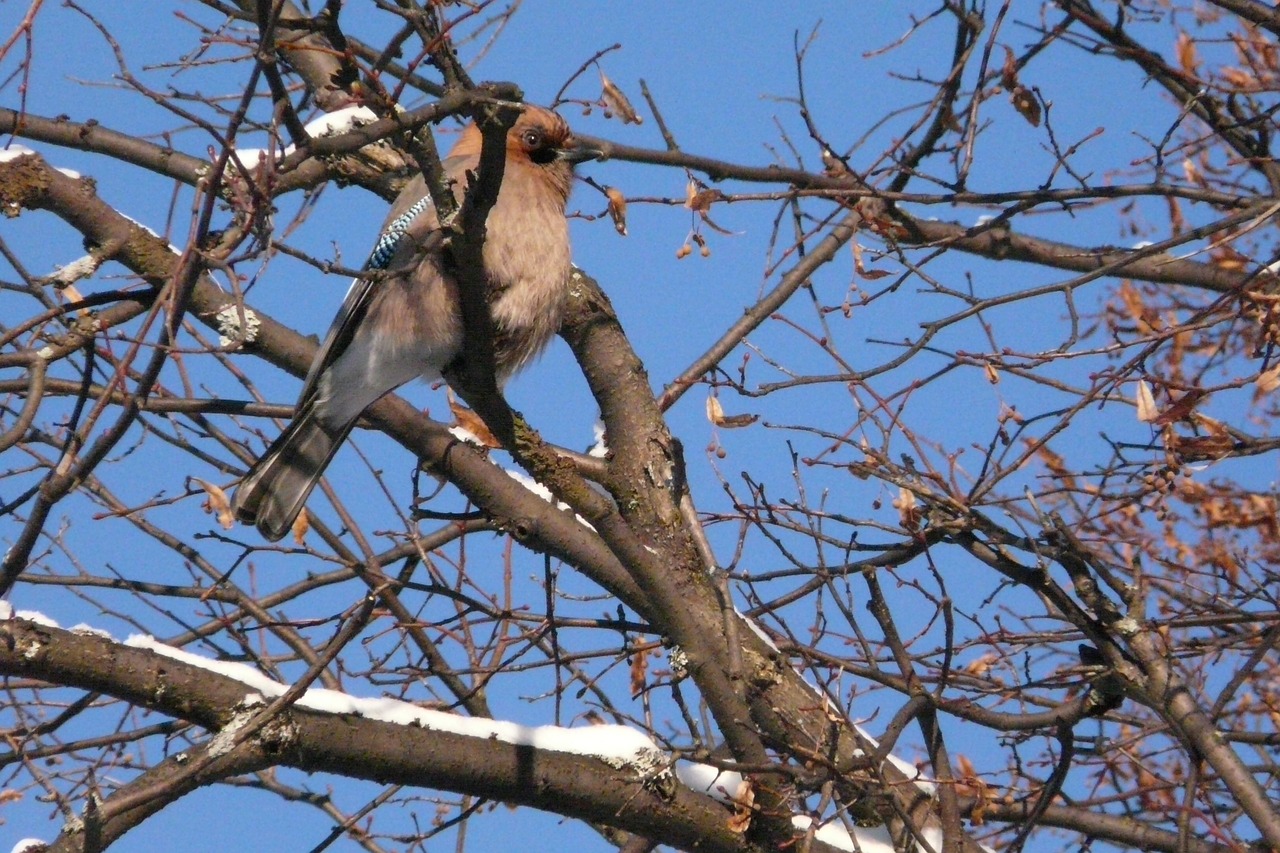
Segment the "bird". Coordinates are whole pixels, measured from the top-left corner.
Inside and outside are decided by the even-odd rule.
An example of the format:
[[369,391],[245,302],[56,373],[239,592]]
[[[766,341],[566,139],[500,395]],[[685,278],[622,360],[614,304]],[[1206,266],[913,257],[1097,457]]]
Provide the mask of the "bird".
[[[379,273],[355,279],[311,366],[289,425],[242,478],[231,502],[237,517],[273,542],[283,537],[291,528],[331,459],[362,413],[381,397],[417,377],[434,382],[454,360],[465,356],[459,289],[443,256],[440,223],[422,174],[409,181],[394,203],[365,268]],[[560,114],[527,104],[506,135],[504,173],[498,195],[487,216],[482,259],[494,336],[494,364],[499,385],[536,358],[560,327],[572,268],[566,208],[576,164],[602,156],[602,152],[578,141]],[[478,169],[483,135],[473,122],[466,126],[442,164],[459,202],[465,195],[469,175]]]

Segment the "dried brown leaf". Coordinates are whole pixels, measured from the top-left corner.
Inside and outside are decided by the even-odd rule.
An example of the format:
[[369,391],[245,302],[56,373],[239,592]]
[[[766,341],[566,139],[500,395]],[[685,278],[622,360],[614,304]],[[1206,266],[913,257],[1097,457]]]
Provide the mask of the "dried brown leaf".
[[1263,88],[1263,84],[1257,77],[1242,70],[1227,65],[1218,69],[1219,75],[1234,88],[1247,91],[1256,91]]
[[602,86],[601,102],[605,109],[606,118],[616,115],[625,124],[633,123],[639,125],[643,123],[643,119],[636,111],[624,93],[604,74],[603,70],[598,69]]
[[1196,405],[1207,396],[1207,392],[1201,389],[1193,389],[1185,394],[1164,411],[1151,423],[1156,426],[1164,426],[1190,417]]
[[1227,435],[1183,436],[1172,432],[1165,439],[1166,447],[1182,461],[1187,462],[1218,458],[1234,448],[1236,442]]
[[206,500],[202,508],[215,515],[220,526],[225,530],[233,529],[235,522],[235,515],[231,508],[230,500],[223,489],[216,485],[192,476],[191,481],[198,484],[205,493]]
[[1191,159],[1187,158],[1183,162],[1184,175],[1187,182],[1196,186],[1207,187],[1207,182],[1198,167]]
[[304,507],[295,519],[291,529],[292,536],[295,543],[300,547],[305,545],[305,538],[309,530],[309,513]]
[[986,676],[999,659],[998,655],[994,653],[987,653],[962,667],[963,671],[975,677],[981,678]]
[[891,239],[898,240],[907,237],[910,233],[909,229],[900,221],[895,218],[896,212],[882,199],[871,196],[864,196],[855,201],[852,208],[862,216],[861,225],[876,234]]
[[700,189],[688,196],[685,206],[696,212],[706,214],[714,202],[723,200],[724,196],[722,191],[712,188]]
[[1001,83],[1004,88],[1009,91],[1011,102],[1017,111],[1033,126],[1038,126],[1041,119],[1041,112],[1040,105],[1033,92],[1025,86],[1021,84],[1017,76],[1018,66],[1015,54],[1009,47],[1005,46],[1005,58],[1001,73]]
[[1244,270],[1250,262],[1250,258],[1228,246],[1219,246],[1210,252],[1210,260],[1213,265],[1221,269],[1236,272]]
[[915,494],[906,488],[900,488],[898,496],[891,504],[898,511],[901,526],[908,531],[912,531],[918,528],[921,520],[921,514]]
[[1193,420],[1196,425],[1206,431],[1207,435],[1224,438],[1230,438],[1230,433],[1227,427],[1223,422],[1198,412],[1193,414]]
[[960,787],[964,789],[965,794],[974,798],[974,804],[969,813],[969,823],[974,826],[982,826],[985,821],[985,815],[991,805],[993,798],[991,788],[975,773],[965,774]]
[[855,273],[860,277],[866,280],[874,280],[893,274],[888,271],[882,270],[867,269],[864,264],[862,248],[858,242],[855,240],[850,243],[853,252]]
[[1185,220],[1179,200],[1171,196],[1166,198],[1166,203],[1169,209],[1171,233],[1176,236],[1182,234],[1185,229]]
[[611,186],[605,186],[605,193],[608,200],[608,212],[618,233],[622,236],[628,236],[626,216],[626,200],[624,194],[616,188]]
[[1198,76],[1199,58],[1196,44],[1188,33],[1180,32],[1175,43],[1175,54],[1182,72],[1192,76]]
[[472,410],[462,405],[454,398],[450,391],[447,395],[449,408],[458,425],[475,437],[483,446],[491,448],[500,448],[501,444],[491,432],[482,419]]
[[1017,64],[1016,57],[1012,49],[1007,46],[1004,46],[1005,57],[1001,73],[1001,83],[1006,89],[1012,90],[1020,86],[1017,75]]
[[647,684],[647,673],[648,669],[647,662],[648,657],[652,652],[648,649],[641,648],[632,652],[629,666],[631,695],[634,699],[639,696],[645,691]]
[[1036,449],[1036,455],[1039,457],[1046,468],[1053,476],[1061,478],[1069,478],[1070,474],[1062,456],[1049,448],[1046,444],[1040,444]]
[[1261,396],[1270,393],[1280,386],[1280,363],[1276,366],[1266,371],[1261,372],[1255,380],[1254,384],[1255,388],[1255,401]]
[[1149,309],[1143,300],[1143,296],[1130,280],[1124,280],[1120,288],[1120,296],[1127,312],[1134,322],[1139,332],[1146,335],[1163,327],[1161,321],[1155,310]]
[[1155,401],[1151,388],[1145,380],[1140,380],[1137,387],[1135,400],[1138,420],[1144,423],[1153,423],[1159,418],[1160,413]]
[[1041,121],[1041,108],[1038,100],[1032,91],[1024,86],[1018,85],[1011,90],[1010,95],[1011,103],[1020,115],[1033,126],[1038,127]]
[[754,787],[750,779],[744,777],[742,782],[732,797],[733,807],[733,813],[730,817],[727,825],[730,831],[744,835],[750,827],[754,811]]
[[717,397],[709,396],[706,405],[707,417],[716,427],[731,428],[739,428],[751,425],[759,419],[758,415],[750,414],[726,415]]
[[708,396],[706,403],[706,411],[708,420],[713,424],[718,426],[724,417],[723,409],[717,397],[713,396]]

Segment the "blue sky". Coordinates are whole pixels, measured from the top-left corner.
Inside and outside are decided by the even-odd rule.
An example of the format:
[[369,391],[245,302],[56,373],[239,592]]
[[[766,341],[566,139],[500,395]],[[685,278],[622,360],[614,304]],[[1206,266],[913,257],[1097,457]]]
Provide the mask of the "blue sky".
[[[676,138],[687,151],[760,166],[787,154],[784,132],[802,151],[806,168],[820,168],[797,114],[794,42],[816,32],[804,63],[810,110],[825,135],[843,149],[871,134],[849,157],[855,169],[865,168],[915,113],[872,127],[887,112],[927,101],[931,86],[903,78],[940,79],[951,54],[951,32],[935,21],[897,50],[881,51],[908,32],[907,9],[934,5],[902,2],[597,3],[529,0],[472,72],[478,80],[515,80],[533,102],[546,102],[585,59],[615,42],[623,44],[600,64],[646,116],[637,81],[645,79]],[[625,239],[606,220],[574,222],[575,261],[601,280],[657,390],[698,356],[778,275],[766,275],[766,245],[777,205],[718,205],[713,219],[736,236],[709,233],[711,257],[675,258],[692,224],[688,210],[633,203]],[[73,11],[49,2],[38,18],[28,108],[35,113],[97,120],[108,127],[156,134],[178,122],[111,80],[115,62],[99,35]],[[1108,117],[1124,116],[1136,126],[1150,113],[1175,114],[1119,63],[1080,63],[1080,55],[1058,46],[1032,65],[1023,79],[1050,99],[1053,126],[1064,146],[1105,131],[1081,149],[1081,167],[1108,169],[1143,155],[1145,143]],[[302,806],[285,807],[263,794],[223,787],[176,803],[113,849],[134,852],[173,846],[196,852],[234,849],[251,821],[259,849],[307,850],[322,825]],[[748,468],[786,494],[792,481],[788,439],[801,454],[819,452],[825,441],[762,428],[717,432],[705,419],[701,389],[688,394],[670,413],[671,428],[687,447],[695,498],[703,510],[724,509],[723,483],[741,488],[740,471]],[[147,64],[172,59],[192,43],[191,29],[167,4],[149,4],[144,28],[132,4],[89,3],[119,38],[134,69],[152,85],[236,95],[239,78],[212,68],[175,76]],[[541,362],[510,384],[509,397],[551,441],[582,449],[591,443],[595,408],[564,344],[557,341]],[[1033,129],[1000,97],[983,108],[991,127],[979,138],[972,190],[1037,187],[1053,168],[1042,130]],[[185,237],[191,195],[94,156],[35,145],[50,161],[95,177],[101,197],[158,231],[171,221],[175,243]],[[372,245],[387,205],[362,190],[331,187],[289,241],[305,251],[357,265]],[[348,282],[280,257],[261,270],[250,301],[304,331],[323,334]],[[894,347],[866,340],[904,340],[918,334],[920,319],[956,310],[908,283],[900,293],[838,325],[841,352],[860,366],[888,359]],[[912,405],[913,424],[924,433],[960,431],[979,444],[989,437],[1003,401],[1018,397],[1016,382],[998,389],[959,375]],[[526,811],[514,820],[501,809],[469,829],[470,850],[495,849],[518,826],[525,850],[606,849],[593,834]],[[42,216],[0,221],[0,232],[39,273],[80,256],[79,237]],[[752,376],[762,382],[781,376],[762,362],[782,356],[795,369],[836,372],[822,352],[784,323],[771,323],[752,336]],[[74,536],[105,564],[127,565],[132,576],[174,579],[171,553],[119,550],[109,534],[84,520],[93,509],[72,500]],[[683,197],[686,178],[678,171],[617,162],[587,164],[581,172],[633,195]],[[186,476],[214,477],[213,470],[159,469],[142,455],[120,462],[118,489],[134,500],[180,493]],[[893,524],[892,493],[825,471],[804,474],[813,490],[829,489],[832,508],[855,515],[882,498],[885,524]],[[44,609],[64,624],[95,621],[121,636],[133,629],[83,601],[28,587],[14,596],[17,606]],[[812,389],[760,400],[725,398],[726,410],[760,412],[766,421],[791,422],[796,411],[833,404],[827,390]],[[1048,306],[1044,316],[995,315],[1006,345],[1030,349],[1053,344],[1061,314]],[[1084,245],[1125,242],[1112,214],[1049,219],[1046,234]],[[28,800],[0,809],[0,851],[23,834],[53,835],[49,808]],[[663,147],[654,122],[637,127],[565,110],[580,131],[637,146]],[[983,269],[971,284],[978,293],[996,293],[1056,278],[1042,271],[1011,265]],[[813,280],[824,301],[836,303],[855,280],[848,252]],[[268,400],[291,402],[299,380],[255,366],[255,377]],[[342,17],[348,31],[376,43],[380,18],[353,0]],[[344,809],[354,808],[377,787],[314,777],[304,783],[317,790],[332,783]],[[382,465],[407,467],[406,455],[375,434],[356,439]],[[528,723],[546,720],[546,703],[521,701],[516,690],[499,712]],[[204,531],[212,524],[190,499],[162,516]],[[406,391],[411,400],[444,417],[444,394],[419,387]],[[203,377],[211,392],[242,399],[244,391],[226,374]],[[333,471],[337,477],[369,477],[354,453],[346,452]],[[599,78],[590,70],[567,92],[571,98],[596,98]],[[26,4],[0,2],[0,35],[12,31]],[[278,570],[262,557],[263,585],[286,584],[295,560]],[[600,214],[604,201],[581,186],[570,207]],[[960,257],[939,262],[931,271],[961,280],[970,263]],[[179,148],[202,157],[208,140],[188,131],[174,137]],[[389,510],[377,497],[357,508],[375,529]],[[533,595],[541,561],[524,560],[515,573]],[[1032,35],[1011,19],[998,41],[1021,47]],[[984,210],[942,208],[927,215],[973,223]],[[146,613],[138,618],[160,637],[177,630],[173,623]],[[317,610],[349,603],[356,590],[341,589],[315,603]],[[856,404],[846,396],[832,412],[833,422],[851,422]],[[213,13],[191,2],[176,7],[198,21],[216,23]],[[713,545],[729,550],[736,530],[712,528]],[[777,568],[777,556],[762,550],[753,569]],[[287,221],[299,199],[283,199],[277,223]],[[703,449],[718,440],[729,454],[720,460]],[[803,299],[785,311],[808,323]],[[400,498],[407,495],[407,476],[391,477]],[[14,83],[8,83],[2,103],[16,106]],[[961,594],[985,595],[987,579]],[[725,192],[761,189],[726,182]],[[12,297],[0,296],[0,309],[15,310]],[[526,696],[546,689],[531,678]],[[1052,405],[1031,394],[1027,405]],[[970,328],[974,348],[985,344]],[[725,363],[736,369],[741,351]]]

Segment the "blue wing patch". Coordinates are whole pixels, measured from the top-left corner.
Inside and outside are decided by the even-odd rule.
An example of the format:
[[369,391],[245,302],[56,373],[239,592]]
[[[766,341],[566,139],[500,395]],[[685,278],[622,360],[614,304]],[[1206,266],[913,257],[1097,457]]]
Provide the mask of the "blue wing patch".
[[385,269],[397,250],[401,240],[415,218],[425,211],[432,203],[430,195],[422,198],[388,225],[372,251],[365,268],[376,270]]

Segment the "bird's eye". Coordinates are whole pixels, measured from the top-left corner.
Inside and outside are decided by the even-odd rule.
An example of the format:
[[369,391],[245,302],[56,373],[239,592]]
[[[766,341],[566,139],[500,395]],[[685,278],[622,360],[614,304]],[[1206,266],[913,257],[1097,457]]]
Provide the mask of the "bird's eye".
[[536,164],[544,166],[556,161],[558,153],[555,141],[549,138],[546,132],[540,128],[530,128],[523,131],[520,136],[521,142],[529,159]]

